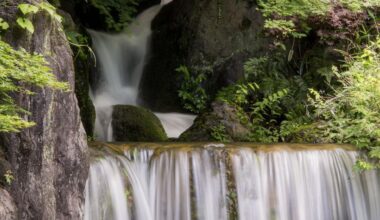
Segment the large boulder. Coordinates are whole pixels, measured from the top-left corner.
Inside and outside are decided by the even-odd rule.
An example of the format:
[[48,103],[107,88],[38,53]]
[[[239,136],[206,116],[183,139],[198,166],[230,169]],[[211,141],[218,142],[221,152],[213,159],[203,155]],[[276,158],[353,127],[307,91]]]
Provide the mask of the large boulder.
[[16,20],[20,15],[18,5],[22,3],[38,4],[46,0],[7,0],[0,8],[0,17],[6,20],[11,26],[2,38],[16,48],[21,47],[30,52],[44,54],[58,80],[68,82],[71,88],[70,92],[60,91],[54,91],[48,88],[29,88],[36,94],[32,95],[14,95],[15,102],[29,111],[28,120],[36,122],[36,126],[26,129],[19,133],[0,134],[0,144],[5,148],[6,158],[11,165],[14,180],[9,191],[17,207],[17,219],[60,220],[66,219],[77,220],[83,219],[84,190],[89,168],[88,151],[85,132],[82,125],[78,106],[74,91],[75,78],[72,53],[61,24],[44,11],[40,11],[36,14],[30,17],[35,29],[35,34],[31,34],[17,26]]
[[[177,92],[180,83],[179,77],[175,69],[182,65],[189,67],[202,67],[214,70],[207,80],[205,87],[212,92],[223,86],[227,82],[240,80],[243,76],[242,72],[243,64],[249,56],[259,56],[266,53],[271,40],[263,36],[263,18],[256,8],[254,1],[218,0],[192,0],[175,0],[164,7],[153,21],[152,25],[151,48],[150,55],[147,60],[140,86],[142,104],[156,111],[182,111]],[[231,69],[238,69],[232,73]]]
[[165,141],[168,139],[164,129],[159,119],[150,111],[144,108],[128,105],[117,105],[113,107],[112,121],[113,135],[115,141],[135,142],[140,141],[154,142]]
[[196,118],[194,124],[178,138],[182,141],[223,141],[227,142],[232,141],[247,141],[250,131],[247,125],[243,124],[240,119],[239,115],[244,113],[240,112],[234,107],[224,102],[218,101],[212,103],[212,112],[207,112],[202,114]]

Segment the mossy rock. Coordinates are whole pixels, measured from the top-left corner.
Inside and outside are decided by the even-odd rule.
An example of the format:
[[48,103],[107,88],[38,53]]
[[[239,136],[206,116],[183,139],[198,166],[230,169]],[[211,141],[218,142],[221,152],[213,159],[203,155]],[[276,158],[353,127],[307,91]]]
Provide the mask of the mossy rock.
[[243,142],[248,141],[249,129],[246,125],[242,123],[238,116],[239,112],[235,107],[231,106],[224,102],[218,101],[214,101],[211,106],[212,108],[210,112],[206,112],[199,115],[195,120],[193,125],[179,137],[180,141],[211,141],[232,142],[230,141]]
[[150,141],[155,142],[166,141],[168,138],[162,125],[160,121],[151,111],[141,107],[132,106],[128,105],[117,105],[113,107],[112,121],[113,133],[115,141],[124,141],[128,142],[143,141]]

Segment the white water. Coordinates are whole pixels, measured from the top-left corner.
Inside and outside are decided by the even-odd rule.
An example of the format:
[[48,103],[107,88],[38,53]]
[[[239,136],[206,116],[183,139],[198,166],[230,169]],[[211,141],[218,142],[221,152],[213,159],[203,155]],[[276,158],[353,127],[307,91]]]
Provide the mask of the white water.
[[[240,220],[378,220],[380,215],[380,174],[373,171],[360,174],[353,171],[353,167],[357,153],[340,149],[326,150],[289,151],[285,148],[270,152],[255,151],[251,148],[240,148],[228,149],[216,146],[209,146],[204,148],[164,148],[155,152],[151,149],[132,150],[125,152],[125,157],[108,157],[92,164],[86,190],[85,219],[103,220],[122,219],[147,220],[215,220],[232,219],[228,216],[233,216]],[[230,207],[236,207],[235,211]]]
[[[119,104],[137,105],[138,101],[138,90],[149,45],[149,37],[151,34],[151,22],[160,10],[163,5],[168,3],[172,0],[163,0],[161,4],[150,8],[137,17],[126,32],[121,34],[110,34],[94,31],[90,31],[93,41],[94,48],[101,67],[101,83],[97,87],[92,95],[92,99],[96,110],[95,134],[98,140],[109,141],[113,141],[111,124],[112,116],[112,106]],[[157,115],[162,122],[165,129],[169,137],[176,137],[192,125],[195,116],[186,115],[175,113],[161,113]]]

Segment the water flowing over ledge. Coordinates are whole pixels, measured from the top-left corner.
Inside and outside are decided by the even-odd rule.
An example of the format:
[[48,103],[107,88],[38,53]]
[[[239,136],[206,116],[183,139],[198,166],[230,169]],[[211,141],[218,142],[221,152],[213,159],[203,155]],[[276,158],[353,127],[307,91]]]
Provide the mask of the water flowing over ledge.
[[304,220],[324,219],[345,220],[351,219],[374,220],[380,216],[380,174],[375,171],[359,173],[352,170],[358,153],[349,146],[329,145],[259,145],[234,143],[230,145],[193,143],[185,144],[164,144],[136,143],[122,145],[108,144],[108,153],[99,153],[94,156],[86,189],[85,220],[100,220],[110,219],[121,220],[127,219],[146,220],[188,220],[193,219],[216,220],[230,219],[253,220],[275,219]]

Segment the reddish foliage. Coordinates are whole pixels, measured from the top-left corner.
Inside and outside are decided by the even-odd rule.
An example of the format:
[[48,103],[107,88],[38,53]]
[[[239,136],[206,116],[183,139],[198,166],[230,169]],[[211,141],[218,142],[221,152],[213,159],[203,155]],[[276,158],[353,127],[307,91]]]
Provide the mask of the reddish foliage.
[[332,45],[343,40],[348,40],[353,38],[358,30],[363,25],[368,21],[368,17],[367,13],[363,12],[353,12],[346,8],[340,5],[336,5],[326,16],[316,16],[310,17],[308,22],[312,28],[317,34],[321,42],[330,45]]

